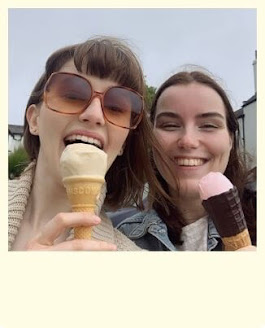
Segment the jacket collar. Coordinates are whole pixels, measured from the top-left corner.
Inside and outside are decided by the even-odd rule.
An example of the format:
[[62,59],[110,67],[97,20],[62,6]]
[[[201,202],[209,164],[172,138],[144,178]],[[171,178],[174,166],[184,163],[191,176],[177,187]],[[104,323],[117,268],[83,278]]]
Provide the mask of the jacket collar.
[[[133,228],[129,231],[127,235],[130,239],[135,240],[140,238],[149,233],[159,240],[168,250],[173,251],[177,251],[178,249],[170,240],[168,236],[168,232],[166,224],[164,223],[158,215],[153,209],[146,212],[142,212],[133,216],[132,218],[126,219],[126,223],[131,223]],[[220,240],[220,237],[212,220],[209,217],[208,222],[208,247],[207,245],[208,251],[213,250],[218,244]]]

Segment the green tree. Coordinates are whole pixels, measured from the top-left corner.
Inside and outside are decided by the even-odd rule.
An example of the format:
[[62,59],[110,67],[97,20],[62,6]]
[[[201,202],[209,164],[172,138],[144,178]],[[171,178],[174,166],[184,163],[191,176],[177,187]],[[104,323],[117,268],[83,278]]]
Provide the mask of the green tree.
[[8,167],[9,179],[14,179],[14,178],[19,176],[22,172],[29,162],[29,159],[27,154],[23,146],[20,146],[11,153],[9,154],[8,159]]
[[149,112],[150,112],[151,105],[155,95],[156,89],[156,88],[152,86],[148,86],[146,83],[146,90],[145,101],[148,113]]

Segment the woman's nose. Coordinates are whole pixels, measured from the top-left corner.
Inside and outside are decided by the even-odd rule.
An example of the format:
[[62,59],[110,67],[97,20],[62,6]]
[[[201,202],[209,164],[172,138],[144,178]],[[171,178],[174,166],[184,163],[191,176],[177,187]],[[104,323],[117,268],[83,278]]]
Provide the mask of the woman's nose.
[[84,121],[88,121],[95,124],[100,125],[104,125],[105,123],[105,119],[103,113],[103,111],[100,98],[99,97],[95,97],[88,106],[79,116],[79,120]]
[[185,129],[184,129],[179,137],[178,142],[178,146],[181,148],[188,149],[197,148],[199,145],[199,141],[196,131]]

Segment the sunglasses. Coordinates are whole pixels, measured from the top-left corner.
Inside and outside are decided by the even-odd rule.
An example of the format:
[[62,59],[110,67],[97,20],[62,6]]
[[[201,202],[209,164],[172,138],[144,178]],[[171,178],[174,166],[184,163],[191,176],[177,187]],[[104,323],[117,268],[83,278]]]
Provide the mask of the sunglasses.
[[52,73],[45,85],[44,90],[44,102],[49,109],[59,113],[68,114],[72,115],[81,113],[85,111],[95,97],[99,97],[104,117],[108,122],[116,126],[127,129],[135,129],[141,121],[143,114],[143,97],[135,91],[126,87],[115,86],[109,88],[103,93],[93,90],[91,83],[85,78],[77,74],[62,72]]

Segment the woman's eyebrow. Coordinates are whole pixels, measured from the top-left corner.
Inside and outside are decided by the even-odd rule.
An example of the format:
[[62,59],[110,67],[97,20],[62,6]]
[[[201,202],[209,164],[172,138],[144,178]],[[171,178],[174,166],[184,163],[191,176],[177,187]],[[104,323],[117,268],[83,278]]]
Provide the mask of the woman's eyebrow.
[[[205,112],[207,113],[203,113],[196,115],[196,118],[202,118],[215,117],[220,118],[224,120],[225,120],[225,117],[221,114],[218,112]],[[164,117],[180,119],[181,117],[180,115],[174,112],[161,112],[163,113],[159,113],[156,117],[156,120],[161,119],[159,118]]]
[[204,113],[196,115],[197,118],[202,118],[215,117],[220,118],[224,120],[225,120],[225,117],[221,114],[217,112],[208,112]]
[[179,119],[180,117],[181,116],[176,113],[172,112],[161,112],[163,113],[159,113],[156,117],[156,120],[162,117],[177,118]]

